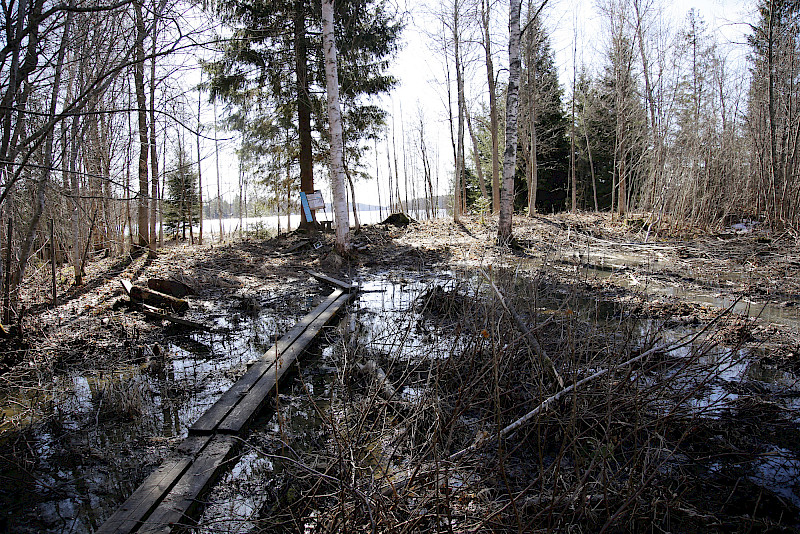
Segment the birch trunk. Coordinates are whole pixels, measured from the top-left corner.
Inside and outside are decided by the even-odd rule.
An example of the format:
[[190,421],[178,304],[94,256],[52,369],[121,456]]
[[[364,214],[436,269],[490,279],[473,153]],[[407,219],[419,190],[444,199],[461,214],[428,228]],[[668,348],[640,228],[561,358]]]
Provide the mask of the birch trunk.
[[337,67],[337,54],[334,37],[333,0],[322,0],[323,44],[327,93],[327,103],[331,142],[330,158],[331,184],[334,200],[334,215],[336,222],[336,249],[341,254],[346,253],[349,247],[349,221],[346,194],[343,151],[343,137],[339,98],[339,91]]
[[222,218],[223,218],[222,213],[223,208],[221,192],[220,178],[219,155],[218,133],[217,128],[217,113],[216,100],[214,106],[214,133],[215,155],[216,171],[217,193],[218,207],[219,227],[220,233],[219,238],[219,242],[222,243],[224,239],[224,232]]
[[196,137],[197,159],[198,187],[199,222],[199,229],[198,244],[203,245],[203,198],[202,175],[202,167],[201,144],[200,140],[202,127],[201,120],[201,101],[202,93],[198,87],[198,117]]
[[500,211],[498,230],[498,244],[506,244],[510,241],[512,233],[512,225],[514,190],[514,177],[516,168],[517,130],[517,119],[519,99],[519,83],[521,66],[520,51],[520,22],[521,0],[510,0],[509,19],[509,73],[506,106],[506,141],[504,154],[503,177],[503,185],[501,194]]
[[458,119],[457,128],[457,145],[456,178],[455,182],[456,192],[454,200],[454,220],[458,222],[466,203],[464,192],[465,188],[465,159],[464,155],[465,105],[464,70],[462,62],[460,47],[460,26],[459,15],[460,4],[456,0],[454,8],[453,32],[455,67],[456,71]]

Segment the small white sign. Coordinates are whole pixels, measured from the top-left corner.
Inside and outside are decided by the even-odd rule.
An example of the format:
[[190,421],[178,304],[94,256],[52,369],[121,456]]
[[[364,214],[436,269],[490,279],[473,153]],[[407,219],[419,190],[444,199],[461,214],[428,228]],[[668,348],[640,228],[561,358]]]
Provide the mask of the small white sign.
[[307,198],[310,210],[315,210],[324,209],[325,205],[324,200],[320,191],[316,191],[313,193],[307,194]]

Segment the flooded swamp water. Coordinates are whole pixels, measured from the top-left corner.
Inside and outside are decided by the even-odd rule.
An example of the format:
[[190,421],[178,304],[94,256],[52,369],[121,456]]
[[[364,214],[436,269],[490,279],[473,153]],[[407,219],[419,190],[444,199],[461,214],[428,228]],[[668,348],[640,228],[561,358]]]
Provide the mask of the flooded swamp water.
[[[360,272],[361,292],[350,309],[280,387],[271,407],[253,428],[229,470],[206,498],[196,532],[312,531],[336,528],[336,502],[353,515],[355,495],[377,492],[385,479],[397,483],[418,464],[437,461],[493,432],[547,397],[533,363],[520,365],[524,337],[500,320],[503,313],[479,273],[453,271],[441,273]],[[613,379],[572,398],[573,412],[561,406],[552,422],[544,415],[532,426],[564,446],[545,445],[530,431],[511,437],[516,453],[491,448],[445,472],[446,480],[404,498],[405,521],[432,528],[475,526],[478,517],[506,517],[516,508],[516,521],[539,521],[544,510],[559,510],[569,501],[564,521],[602,522],[604,508],[610,517],[618,504],[598,482],[610,478],[628,489],[634,474],[658,490],[629,490],[630,499],[652,498],[659,522],[668,523],[663,507],[675,506],[676,523],[684,527],[723,522],[719,528],[732,530],[742,517],[782,530],[800,528],[800,387],[796,373],[764,363],[763,346],[722,335],[716,327],[680,349],[663,352],[652,362],[615,373]],[[3,448],[0,532],[93,532],[187,432],[187,428],[277,339],[312,307],[315,291],[294,298],[295,309],[271,305],[268,297],[247,295],[234,304],[208,304],[205,312],[214,325],[213,332],[166,331],[162,344],[143,348],[135,364],[111,371],[58,375],[36,385],[4,391]],[[633,312],[628,304],[582,295],[563,281],[562,264],[551,274],[541,270],[534,281],[515,273],[496,274],[507,294],[525,286],[513,300],[521,316],[544,325],[536,334],[569,383],[614,363],[613,350],[640,352],[658,339],[671,345],[701,331],[704,325],[672,324],[664,317]],[[573,276],[594,281],[620,276],[624,269],[579,267]],[[637,419],[612,422],[616,388],[631,399],[620,402],[620,416]],[[459,521],[432,504],[443,497],[465,518]],[[655,281],[641,282],[625,289],[662,292]],[[776,314],[789,328],[797,328],[796,316]],[[495,358],[494,368],[473,362],[478,357]],[[377,510],[369,510],[372,522],[386,520]],[[655,503],[661,493],[673,495],[662,504]],[[286,511],[303,510],[300,515],[287,520]],[[586,416],[575,413],[586,402]],[[499,455],[501,469],[491,469]],[[641,424],[634,432],[620,431]]]

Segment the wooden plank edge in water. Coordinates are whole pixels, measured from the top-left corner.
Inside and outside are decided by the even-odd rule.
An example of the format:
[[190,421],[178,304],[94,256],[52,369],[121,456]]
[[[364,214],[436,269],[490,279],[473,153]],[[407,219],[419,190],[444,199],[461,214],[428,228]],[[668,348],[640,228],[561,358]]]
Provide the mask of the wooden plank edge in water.
[[301,319],[295,326],[268,350],[260,361],[255,364],[204,413],[189,429],[190,435],[207,435],[213,433],[222,420],[227,416],[258,381],[273,365],[277,356],[279,356],[299,338],[313,322],[340,298],[343,294],[343,290],[335,290],[324,301],[308,314]]
[[316,337],[322,329],[346,303],[350,299],[350,295],[342,294],[327,310],[318,316],[305,332],[285,351],[280,355],[277,365],[264,374],[245,397],[227,415],[219,424],[217,431],[221,433],[238,434],[252,422],[267,402],[271,391],[296,360]]
[[207,437],[187,437],[180,445],[172,457],[166,460],[152,473],[143,482],[125,502],[101,526],[95,534],[109,534],[116,533],[120,534],[134,532],[157,507],[165,495],[178,481],[191,466],[193,457],[204,449],[209,442],[211,438]]
[[200,506],[199,498],[203,496],[214,483],[236,451],[237,439],[231,436],[216,435],[210,438],[210,443],[194,461],[191,466],[177,482],[163,500],[153,512],[144,522],[136,533],[143,534],[170,533],[174,528],[190,526],[192,515]]
[[333,287],[337,287],[342,289],[347,292],[352,292],[357,290],[359,284],[342,281],[332,277],[312,270],[307,270],[308,274],[314,278]]

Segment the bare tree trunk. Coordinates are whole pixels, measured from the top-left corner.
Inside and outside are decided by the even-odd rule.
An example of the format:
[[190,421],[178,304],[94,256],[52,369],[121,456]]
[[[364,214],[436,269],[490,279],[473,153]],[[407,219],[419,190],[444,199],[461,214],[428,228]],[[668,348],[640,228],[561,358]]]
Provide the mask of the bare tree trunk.
[[573,36],[573,79],[572,88],[570,134],[570,161],[571,183],[571,209],[572,213],[577,213],[577,193],[576,170],[575,137],[575,104],[577,77],[577,65],[576,61],[577,41],[577,30],[575,30]]
[[333,0],[322,0],[323,40],[323,50],[325,58],[325,67],[329,124],[331,137],[330,163],[331,171],[331,184],[334,200],[334,214],[336,221],[336,249],[341,254],[347,253],[349,246],[349,222],[346,201],[344,162],[343,154],[344,150],[339,98],[339,86],[337,70],[337,53],[335,45],[334,30]]
[[378,201],[379,213],[379,219],[383,221],[383,212],[380,191],[379,163],[377,141],[376,137],[373,141],[374,141],[375,161],[376,184]]
[[350,190],[350,195],[352,200],[352,204],[351,206],[353,215],[354,227],[357,232],[360,228],[360,223],[357,211],[356,198],[354,184],[354,182],[347,166],[348,165],[344,165],[344,171]]
[[214,104],[214,135],[215,151],[216,173],[218,207],[219,229],[220,229],[219,242],[222,243],[224,238],[224,234],[222,218],[222,211],[223,209],[221,192],[220,179],[219,156],[219,150],[217,126],[217,114],[216,101]]
[[239,170],[239,184],[238,182],[239,190],[238,210],[239,212],[239,237],[241,238],[243,234],[243,225],[244,221],[243,214],[243,197],[244,193],[243,189],[244,177],[244,171],[243,166],[240,159]]
[[769,0],[768,43],[767,67],[768,73],[768,104],[770,164],[769,168],[770,184],[770,192],[772,196],[772,201],[771,218],[778,212],[777,199],[777,183],[779,162],[777,152],[777,134],[775,96],[774,33],[775,0]]
[[148,175],[148,144],[147,109],[144,82],[144,65],[145,57],[144,50],[145,28],[141,0],[133,1],[137,39],[135,46],[134,79],[137,102],[137,110],[140,148],[138,169],[139,185],[138,214],[138,245],[143,248],[147,248],[149,241],[148,232],[149,228],[148,221],[149,192]]
[[[43,157],[44,164],[39,178],[36,183],[32,216],[25,231],[16,269],[13,275],[9,288],[11,292],[10,309],[14,310],[19,296],[17,290],[23,279],[31,253],[40,219],[45,207],[47,185],[50,179],[51,168],[53,167],[53,151],[54,129],[50,129],[46,136]],[[56,63],[50,103],[48,113],[49,120],[54,120],[57,108],[63,67],[66,50],[70,37],[72,12],[68,11],[65,21]],[[11,235],[8,235],[8,247],[11,243]],[[7,286],[10,281],[6,280]]]
[[477,139],[472,124],[470,113],[467,111],[466,115],[467,125],[473,148],[473,154],[476,172],[482,197],[488,200],[488,195],[481,163],[479,149]]
[[492,194],[493,212],[497,213],[500,209],[500,181],[499,177],[500,171],[498,110],[497,112],[496,94],[496,85],[491,48],[490,28],[490,14],[491,0],[482,0],[481,5],[481,10],[483,30],[483,40],[486,60],[487,78],[489,91],[490,119],[490,130],[492,145]]
[[398,207],[398,211],[405,213],[405,209],[401,200],[401,196],[399,186],[399,171],[396,147],[395,126],[394,112],[392,115],[392,148],[394,161],[395,179],[396,195],[395,193],[396,202]]
[[528,184],[528,208],[529,216],[533,217],[537,212],[536,208],[538,187],[538,133],[536,125],[536,102],[532,102],[530,112],[530,123],[529,127],[530,131],[530,143],[528,167],[530,168]]
[[457,104],[458,120],[457,125],[456,170],[454,206],[459,206],[454,211],[454,219],[458,221],[465,203],[463,192],[465,188],[465,159],[464,154],[465,106],[464,72],[460,48],[461,33],[460,20],[460,4],[457,0],[453,4],[454,8],[453,19],[454,57],[455,61],[457,92]]
[[454,120],[452,106],[452,93],[450,73],[450,67],[447,55],[445,52],[446,85],[447,91],[448,117],[450,138],[454,161],[455,170],[454,175],[453,208],[453,219],[458,222],[458,216],[460,209],[460,182],[459,157],[456,137]]
[[151,195],[149,215],[150,232],[149,249],[151,254],[155,253],[157,246],[157,235],[156,231],[157,219],[157,199],[159,198],[158,189],[159,184],[158,173],[158,163],[156,143],[155,100],[156,47],[158,15],[154,10],[154,17],[152,35],[150,81],[150,149],[151,171]]
[[594,207],[594,212],[599,212],[599,206],[597,196],[597,189],[594,165],[592,153],[588,133],[588,129],[586,125],[585,109],[583,114],[584,132],[587,149],[587,154],[589,159],[589,163],[592,180],[593,193]]
[[[300,171],[300,190],[308,194],[314,192],[311,120],[312,109],[309,92],[308,71],[308,55],[306,41],[305,11],[303,7],[303,0],[295,0],[294,27],[295,64],[298,117],[298,129],[300,145],[300,155],[299,159]],[[301,208],[301,226],[312,221],[305,221],[305,212]]]
[[203,245],[203,220],[204,216],[203,211],[203,199],[202,176],[202,164],[200,134],[202,126],[201,123],[201,98],[202,92],[198,87],[198,116],[196,137],[197,153],[198,192],[199,214],[199,227],[198,244]]
[[[401,101],[399,108],[401,127],[401,143],[404,173],[404,187],[405,205],[406,211],[410,213],[414,207],[409,205],[409,184],[407,164],[407,156],[405,136],[404,119],[402,109],[402,103]],[[398,187],[399,185],[399,178],[398,180]]]
[[506,105],[506,143],[504,156],[503,177],[503,186],[501,194],[500,212],[498,230],[498,244],[506,244],[511,240],[512,234],[513,201],[514,197],[514,177],[516,169],[517,129],[517,119],[519,100],[519,83],[521,66],[520,51],[520,22],[521,0],[510,0],[509,19],[509,72]]

